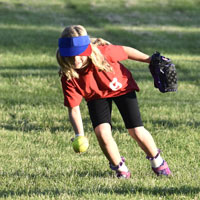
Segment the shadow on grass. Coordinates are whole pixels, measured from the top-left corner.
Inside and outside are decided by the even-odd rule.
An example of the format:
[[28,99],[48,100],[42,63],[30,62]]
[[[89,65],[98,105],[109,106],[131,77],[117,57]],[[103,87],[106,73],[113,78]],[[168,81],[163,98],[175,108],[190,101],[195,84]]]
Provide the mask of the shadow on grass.
[[182,127],[182,126],[186,127],[199,128],[200,126],[200,122],[198,121],[193,121],[187,122],[183,121],[179,120],[181,121],[177,121],[161,120],[153,120],[151,121],[150,119],[149,123],[150,121],[153,125],[154,123],[154,126],[165,127],[169,129],[172,128]]
[[12,70],[16,71],[14,70],[21,70],[19,71],[23,70],[25,71],[32,70],[42,70],[40,71],[47,70],[57,70],[58,68],[58,66],[46,65],[41,66],[29,65],[21,65],[17,66],[18,65],[14,66],[10,66],[8,67],[2,66],[0,68],[0,70],[7,70],[5,71],[10,70],[8,71]]
[[[126,185],[126,188],[119,187],[114,189],[113,193],[118,194],[126,194],[128,193],[135,194],[139,192],[139,193],[147,195],[153,195],[157,196],[158,195],[162,196],[175,195],[194,195],[199,193],[200,192],[200,188],[198,187],[185,186],[177,187],[160,187],[150,188],[134,186],[131,186],[127,187]],[[102,193],[112,193],[112,192],[106,189],[102,191],[104,192]]]
[[[35,124],[31,124],[34,122],[29,122],[28,119],[14,119],[14,118],[9,121],[1,124],[0,127],[2,129],[8,130],[11,131],[21,131],[25,133],[31,132],[34,131],[38,132],[39,131],[48,131],[53,134],[60,132],[72,131],[71,125],[65,118],[61,120],[63,125],[57,126],[53,125],[53,126],[49,124],[45,126],[44,124],[43,126],[39,124],[38,125],[34,123]],[[90,125],[85,126],[85,131],[94,133],[93,132],[92,126],[90,121],[89,116],[83,119],[83,124],[87,124],[89,123]],[[61,122],[60,120],[59,122]],[[67,111],[66,112],[67,114]],[[55,120],[54,121],[55,123]]]
[[[112,194],[121,195],[134,194],[132,195],[138,194],[160,196],[167,196],[174,195],[178,196],[181,195],[185,195],[191,197],[192,197],[200,193],[200,188],[198,187],[185,186],[177,187],[158,187],[152,188],[140,187],[131,185],[131,186],[125,188],[121,187],[116,187],[109,190],[108,188],[98,188],[98,190],[96,194]],[[11,190],[4,190],[0,189],[0,197],[20,196],[30,196],[28,197],[39,195],[49,195],[55,197],[56,197],[63,194],[71,195],[75,196],[74,192],[78,193],[77,194],[77,197],[81,195],[89,194],[89,190],[80,189],[66,190],[53,187],[56,189],[42,189],[38,188],[26,190],[27,189],[18,189],[17,191]],[[94,195],[95,193],[95,189],[94,187],[92,195]]]
[[[13,80],[24,77],[29,78],[31,75],[32,79],[34,79],[34,77],[46,78],[47,77],[54,77],[58,79],[59,81],[59,74],[58,76],[59,67],[57,66],[47,66],[49,65],[44,66],[26,65],[22,65],[24,66],[20,66],[0,67],[0,77],[6,78],[10,78],[15,79]],[[27,88],[29,87],[27,84]]]
[[68,129],[68,127],[64,126],[45,127],[38,126],[29,124],[26,125],[23,121],[22,123],[24,124],[21,125],[17,124],[19,125],[8,124],[0,125],[0,128],[11,131],[21,131],[25,133],[31,132],[34,131],[47,131],[47,130],[53,134],[55,134],[57,132],[66,132]]
[[[38,66],[14,66],[10,67],[1,67],[0,76],[4,78],[12,78],[16,79],[22,77],[27,77],[32,76],[33,78],[36,77],[46,78],[47,77],[58,77],[58,73],[59,69],[58,66],[46,66],[48,67],[40,66],[42,67]],[[28,89],[28,86],[27,87]]]
[[[184,68],[182,68],[178,63],[177,67],[178,79],[178,81],[183,82],[193,82],[194,84],[199,86],[200,84],[200,71],[199,67],[196,67],[190,66],[192,64],[189,64],[189,66],[190,67]],[[200,61],[199,61],[194,62],[193,60],[193,64],[197,66],[199,66],[200,65]]]
[[[128,189],[127,186],[124,190],[122,187],[114,189],[114,192],[112,193],[121,194],[126,194],[128,193],[135,194],[139,192],[139,193],[147,195],[153,195],[157,196],[157,195],[161,196],[176,195],[189,195],[189,196],[197,194],[200,192],[200,188],[198,187],[185,186],[177,187],[160,187],[150,188],[134,186],[130,186]],[[104,193],[110,193],[109,189],[108,191],[104,191]]]

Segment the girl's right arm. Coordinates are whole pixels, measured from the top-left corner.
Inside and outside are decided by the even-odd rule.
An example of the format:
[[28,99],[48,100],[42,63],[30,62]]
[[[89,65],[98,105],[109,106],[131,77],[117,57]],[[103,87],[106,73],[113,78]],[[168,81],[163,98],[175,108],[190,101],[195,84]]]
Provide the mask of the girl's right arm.
[[129,59],[143,62],[150,63],[151,59],[152,58],[148,55],[144,53],[139,51],[139,50],[136,49],[131,47],[123,46],[124,50],[127,54]]
[[80,108],[79,106],[76,106],[72,108],[68,107],[68,112],[70,121],[74,130],[76,136],[84,135],[84,132],[82,119],[81,115]]

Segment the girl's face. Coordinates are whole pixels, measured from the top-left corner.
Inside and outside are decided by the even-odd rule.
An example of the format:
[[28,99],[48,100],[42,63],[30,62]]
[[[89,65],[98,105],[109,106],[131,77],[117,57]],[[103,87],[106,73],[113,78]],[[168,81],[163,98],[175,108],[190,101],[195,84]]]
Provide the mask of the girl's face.
[[85,67],[88,62],[88,56],[74,56],[74,63],[75,69],[81,69],[81,68]]

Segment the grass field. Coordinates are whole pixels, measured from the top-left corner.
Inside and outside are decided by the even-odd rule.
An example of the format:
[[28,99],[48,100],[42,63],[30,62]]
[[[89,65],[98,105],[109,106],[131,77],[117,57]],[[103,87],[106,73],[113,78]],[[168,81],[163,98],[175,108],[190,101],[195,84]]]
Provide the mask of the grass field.
[[[49,199],[87,199],[91,200],[95,199],[117,199],[156,200],[160,199],[173,200],[200,200],[200,57],[200,0],[194,0],[141,0],[83,0],[26,0],[0,0],[0,199],[30,199],[34,200]],[[90,147],[86,153],[79,155],[73,152],[70,140],[74,135],[68,119],[67,112],[63,105],[63,96],[58,73],[58,67],[55,57],[55,53],[57,46],[57,40],[64,27],[71,24],[81,24],[85,26],[91,36],[104,38],[115,44],[125,45],[134,47],[150,55],[156,50],[171,58],[176,65],[178,73],[179,85],[178,93],[163,94],[154,88],[152,79],[146,64],[130,61],[123,62],[132,72],[141,90],[138,94],[140,108],[145,127],[151,132],[158,146],[163,151],[162,155],[168,162],[173,173],[173,177],[168,178],[155,176],[151,170],[149,163],[144,154],[134,141],[128,136],[115,105],[113,111],[113,135],[119,145],[120,152],[125,157],[133,178],[129,180],[118,180],[110,169],[107,162],[98,145],[90,123],[87,109],[84,100],[81,104],[85,133],[90,141]]]

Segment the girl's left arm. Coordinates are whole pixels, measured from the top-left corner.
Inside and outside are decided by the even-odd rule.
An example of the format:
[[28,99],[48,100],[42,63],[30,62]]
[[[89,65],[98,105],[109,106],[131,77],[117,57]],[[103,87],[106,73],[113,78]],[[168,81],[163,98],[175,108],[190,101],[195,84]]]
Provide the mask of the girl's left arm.
[[143,53],[138,50],[131,47],[123,46],[124,51],[127,53],[129,59],[138,61],[143,62],[150,63],[151,59],[152,58],[148,55]]

